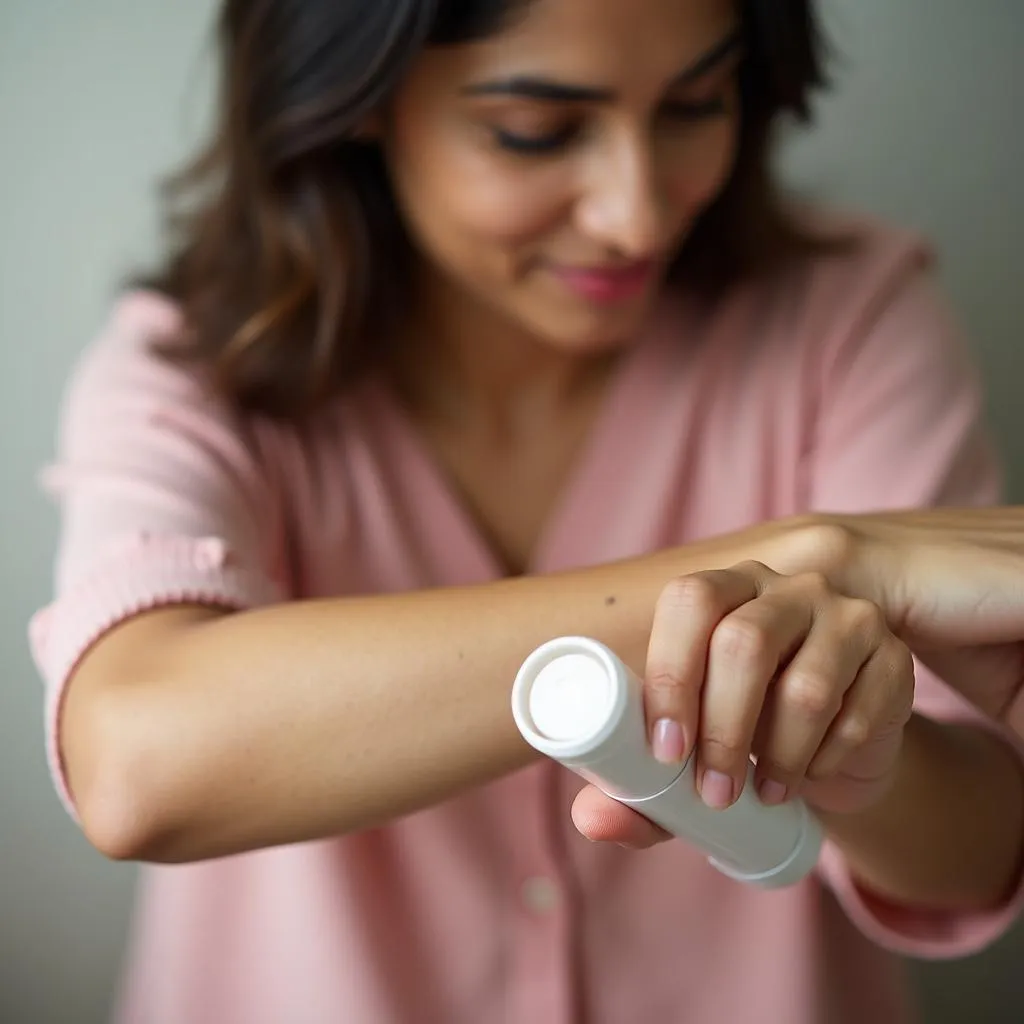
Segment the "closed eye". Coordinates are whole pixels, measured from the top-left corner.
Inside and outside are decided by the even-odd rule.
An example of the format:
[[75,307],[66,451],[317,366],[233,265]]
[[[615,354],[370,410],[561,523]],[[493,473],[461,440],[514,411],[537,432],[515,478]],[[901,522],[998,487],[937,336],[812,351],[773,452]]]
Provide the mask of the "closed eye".
[[497,144],[502,148],[514,153],[541,155],[553,153],[562,149],[574,139],[580,129],[575,125],[570,125],[555,132],[541,135],[525,135],[494,128],[493,133]]
[[[556,153],[567,147],[580,134],[581,126],[579,122],[567,124],[556,131],[539,134],[519,133],[496,127],[491,129],[494,138],[499,147],[509,152],[524,155],[547,155]],[[724,116],[729,111],[728,92],[722,91],[706,99],[698,100],[668,100],[662,104],[661,114],[676,121],[687,122],[698,122]]]

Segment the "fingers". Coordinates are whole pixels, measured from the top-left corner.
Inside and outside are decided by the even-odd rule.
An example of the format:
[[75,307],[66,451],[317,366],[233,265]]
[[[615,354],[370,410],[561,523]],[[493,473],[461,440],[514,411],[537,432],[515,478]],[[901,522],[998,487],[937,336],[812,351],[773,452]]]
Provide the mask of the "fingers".
[[886,636],[863,666],[807,770],[807,778],[818,781],[828,778],[840,770],[853,777],[875,777],[885,771],[888,762],[897,752],[900,733],[913,712],[914,673],[912,656],[907,647],[895,637]]
[[762,801],[769,804],[781,803],[800,789],[809,767],[830,730],[835,728],[843,707],[856,709],[845,734],[855,744],[862,728],[872,728],[875,723],[861,720],[862,696],[854,689],[859,678],[869,679],[864,685],[873,686],[877,672],[866,667],[875,663],[874,654],[887,635],[886,625],[877,607],[865,601],[842,599],[828,601],[819,610],[804,643],[777,679],[756,742],[758,792]]
[[572,818],[575,826],[582,835],[592,841],[614,842],[635,849],[645,849],[669,838],[669,834],[633,810],[603,793],[595,787],[588,785],[577,794],[572,806]]
[[745,574],[728,570],[695,573],[672,581],[662,591],[655,609],[647,656],[644,686],[646,718],[653,756],[666,763],[683,761],[689,754],[695,741],[700,723],[701,692],[704,682],[708,647],[712,634],[724,616],[758,596],[759,586],[756,574]]
[[816,783],[842,770],[842,776],[882,782],[894,762],[913,702],[913,664],[908,648],[891,633],[882,613],[874,603],[836,593],[823,576],[808,573],[786,578],[755,562],[725,570],[696,574],[676,580],[665,589],[655,611],[645,681],[645,709],[654,755],[665,761],[681,761],[695,748],[695,780],[701,797],[710,808],[727,808],[739,797],[750,773],[751,754],[756,755],[758,793],[763,803],[780,803],[799,793],[808,781]]
[[809,585],[800,590],[788,584],[745,605],[725,617],[716,628],[711,639],[701,712],[700,751],[697,767],[697,787],[705,803],[714,808],[727,808],[739,797],[747,778],[755,734],[765,706],[766,696],[782,665],[798,650],[814,626],[818,593]]

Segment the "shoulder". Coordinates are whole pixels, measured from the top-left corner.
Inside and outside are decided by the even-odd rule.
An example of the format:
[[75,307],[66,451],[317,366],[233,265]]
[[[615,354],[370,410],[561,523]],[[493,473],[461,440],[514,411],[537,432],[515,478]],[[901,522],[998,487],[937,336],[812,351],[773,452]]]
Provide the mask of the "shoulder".
[[216,388],[211,369],[188,356],[188,325],[180,306],[164,294],[148,290],[132,290],[120,294],[108,309],[102,321],[76,357],[67,376],[59,414],[63,434],[109,420],[125,430],[132,424],[160,425],[184,435],[197,438],[215,428],[219,434],[252,445],[257,438],[287,432],[285,425],[240,410]]
[[822,369],[838,360],[844,360],[867,345],[878,350],[872,339],[913,326],[920,350],[942,341],[929,337],[934,333],[950,334],[951,315],[942,292],[935,250],[930,241],[918,231],[868,215],[839,209],[802,205],[790,208],[795,225],[816,244],[777,271],[740,286],[716,310],[714,321],[727,324],[735,344],[773,364],[816,364]]
[[725,325],[741,345],[749,334],[757,338],[761,349],[765,336],[776,329],[787,335],[833,333],[845,327],[852,330],[880,311],[906,287],[923,278],[931,279],[937,270],[935,249],[926,237],[915,230],[862,213],[795,202],[786,208],[791,223],[809,243],[806,248],[758,276],[739,282],[704,311],[708,318],[704,325],[715,330]]
[[60,460],[88,466],[117,465],[132,472],[179,471],[182,465],[224,466],[250,477],[263,472],[266,426],[242,414],[218,394],[204,370],[182,357],[187,338],[184,318],[178,306],[167,297],[152,291],[130,291],[119,296],[111,305],[99,327],[78,354],[68,374],[57,412],[57,441]]
[[936,270],[936,252],[929,239],[914,229],[865,214],[830,208],[802,206],[794,208],[793,221],[811,238],[825,243],[824,251],[813,251],[798,262],[781,286],[790,290],[799,300],[795,305],[808,313],[827,306],[836,314],[868,313],[880,303],[884,303],[908,283],[922,276],[931,276]]
[[[178,306],[172,299],[154,291],[132,290],[118,295],[106,312],[98,328],[81,354],[75,370],[86,371],[97,365],[103,366],[111,362],[142,362],[156,356],[159,346],[180,344],[184,338],[184,319]],[[162,365],[164,360],[154,359],[155,365]]]
[[202,388],[200,375],[164,354],[184,341],[184,323],[180,310],[172,300],[155,292],[138,290],[121,294],[108,309],[99,327],[76,357],[69,376],[65,404],[94,400],[101,402],[119,392],[130,391],[138,403],[149,395],[198,393]]
[[189,343],[187,321],[179,304],[159,292],[138,290],[123,293],[110,307],[102,325],[85,347],[71,372],[59,413],[59,444],[61,452],[91,463],[117,460],[171,476],[200,467],[225,487],[239,483],[260,501],[279,507],[289,529],[316,536],[327,514],[334,529],[345,523],[352,499],[348,465],[365,437],[373,407],[359,395],[344,395],[299,422],[240,409],[220,392],[207,368],[178,356]]

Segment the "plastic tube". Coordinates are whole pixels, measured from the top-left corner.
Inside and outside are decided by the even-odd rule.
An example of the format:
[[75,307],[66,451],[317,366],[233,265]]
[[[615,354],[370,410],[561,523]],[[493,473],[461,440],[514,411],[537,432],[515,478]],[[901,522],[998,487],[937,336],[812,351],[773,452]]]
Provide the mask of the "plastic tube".
[[653,758],[647,739],[640,681],[608,647],[585,637],[561,637],[541,645],[523,662],[512,688],[512,712],[521,734],[536,750],[557,761],[676,836],[705,851],[713,867],[736,880],[766,888],[776,888],[800,882],[816,865],[822,840],[821,826],[801,800],[768,807],[759,801],[753,782],[753,764],[738,801],[724,811],[704,805],[694,785],[692,755],[685,764],[665,765]]

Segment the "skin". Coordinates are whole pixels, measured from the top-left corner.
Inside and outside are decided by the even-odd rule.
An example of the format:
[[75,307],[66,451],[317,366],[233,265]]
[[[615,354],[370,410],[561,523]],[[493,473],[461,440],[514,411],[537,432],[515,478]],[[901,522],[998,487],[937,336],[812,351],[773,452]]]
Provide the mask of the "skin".
[[[526,765],[533,757],[510,723],[508,688],[518,665],[535,645],[556,634],[583,633],[606,641],[644,676],[652,745],[661,759],[678,760],[696,746],[702,795],[714,807],[734,800],[750,754],[756,754],[765,797],[777,800],[799,793],[814,801],[862,880],[894,898],[939,907],[987,907],[1005,896],[1020,858],[1024,789],[1018,765],[1002,743],[982,733],[928,724],[911,715],[912,671],[908,650],[878,605],[829,576],[847,527],[802,519],[581,572],[408,594],[311,602],[227,615],[211,609],[175,608],[137,617],[108,634],[81,660],[65,703],[62,751],[88,836],[111,856],[180,861],[327,836],[384,822]],[[538,0],[510,28],[487,41],[423,54],[377,125],[407,223],[422,256],[410,327],[389,370],[413,420],[513,576],[524,571],[603,396],[608,376],[650,316],[667,259],[727,179],[736,146],[735,12],[721,0]],[[582,792],[573,819],[591,837],[643,844],[657,839],[638,818],[589,789]],[[586,297],[568,283],[579,268],[621,268],[639,261],[652,269],[643,287],[613,303]],[[524,76],[599,90],[603,98],[555,102],[514,94],[496,84]],[[507,134],[560,139],[547,153],[509,151]],[[302,686],[280,684],[294,676],[294,651],[304,651]],[[177,757],[178,738],[187,729],[192,745],[187,763]]]
[[[435,318],[429,348],[432,358],[442,344],[452,365],[444,368],[492,385],[483,395],[493,407],[516,366],[533,377],[558,362],[575,374],[581,359],[629,344],[648,315],[666,264],[702,210],[717,196],[731,168],[737,142],[738,104],[735,85],[738,45],[723,49],[739,28],[730,2],[655,0],[640,19],[628,5],[610,0],[535,3],[526,17],[499,36],[476,45],[429,51],[418,63],[389,112],[386,146],[399,203],[425,254],[422,299]],[[615,266],[641,260],[655,262],[649,285],[628,301],[607,306],[575,298],[558,280],[559,271],[572,267]],[[553,85],[582,86],[608,93],[608,98],[589,103],[531,99],[503,83],[529,76]],[[564,143],[534,154],[507,148],[498,132],[529,142],[564,139]],[[475,315],[498,335],[482,348],[473,332]],[[716,55],[702,76],[687,77]]]

